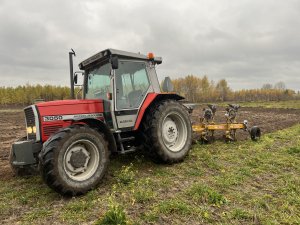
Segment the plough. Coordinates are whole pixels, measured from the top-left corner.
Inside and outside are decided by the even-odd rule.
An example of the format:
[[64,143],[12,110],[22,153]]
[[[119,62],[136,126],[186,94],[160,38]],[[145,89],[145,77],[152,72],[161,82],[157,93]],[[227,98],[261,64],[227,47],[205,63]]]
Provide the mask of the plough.
[[225,115],[226,119],[226,123],[216,123],[214,120],[217,109],[217,106],[212,104],[208,104],[208,108],[203,108],[203,116],[200,117],[200,124],[194,124],[192,127],[194,132],[201,134],[199,139],[202,143],[206,143],[210,140],[214,140],[214,135],[215,131],[219,131],[221,130],[225,131],[225,135],[224,135],[226,142],[236,141],[236,130],[243,130],[250,133],[251,140],[255,141],[259,139],[261,135],[261,131],[259,127],[255,126],[249,128],[247,119],[242,122],[244,123],[237,123],[236,119],[240,106],[236,104],[229,104],[226,109],[226,113]]

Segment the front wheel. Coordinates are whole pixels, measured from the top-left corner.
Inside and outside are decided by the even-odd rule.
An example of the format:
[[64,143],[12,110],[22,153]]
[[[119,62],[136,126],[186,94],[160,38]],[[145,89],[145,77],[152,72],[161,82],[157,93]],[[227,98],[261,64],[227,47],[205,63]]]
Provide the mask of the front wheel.
[[85,126],[75,126],[66,128],[55,134],[44,144],[43,149],[40,155],[41,165],[41,172],[44,180],[48,185],[50,187],[56,191],[64,195],[76,195],[85,193],[99,184],[106,172],[109,158],[107,141],[106,143],[105,138],[95,130]]
[[154,153],[164,162],[172,163],[182,161],[189,151],[191,147],[192,139],[192,128],[188,113],[184,107],[178,102],[173,100],[168,100],[159,103],[154,106],[147,114],[143,125],[144,129],[143,131],[145,140],[145,145],[149,151]]

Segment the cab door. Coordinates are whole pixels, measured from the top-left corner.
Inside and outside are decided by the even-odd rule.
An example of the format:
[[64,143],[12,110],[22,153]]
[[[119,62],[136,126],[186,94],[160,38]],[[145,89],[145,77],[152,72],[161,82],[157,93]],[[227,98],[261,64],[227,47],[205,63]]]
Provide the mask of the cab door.
[[105,120],[106,123],[110,129],[116,129],[116,125],[114,124],[113,117],[114,117],[113,112],[112,114],[114,108],[113,107],[112,102],[110,96],[112,92],[112,87],[113,87],[111,79],[112,78],[111,73],[111,64],[109,63],[105,63],[103,64],[95,67],[86,71],[85,72],[84,97],[86,99],[102,99],[103,101],[103,113]]
[[115,72],[115,113],[117,125],[119,129],[123,129],[130,130],[134,127],[135,123],[138,113],[140,107],[146,96],[149,92],[153,92],[149,78],[147,66],[149,62],[137,61],[132,61],[120,60],[118,69]]

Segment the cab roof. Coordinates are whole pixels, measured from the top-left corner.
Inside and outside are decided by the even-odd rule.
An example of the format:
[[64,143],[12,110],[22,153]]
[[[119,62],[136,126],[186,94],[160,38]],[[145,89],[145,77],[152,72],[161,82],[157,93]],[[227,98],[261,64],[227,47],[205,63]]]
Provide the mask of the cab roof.
[[156,64],[161,64],[162,62],[162,58],[160,57],[155,57],[152,59],[151,59],[146,55],[138,53],[134,53],[120,50],[112,49],[107,49],[102,51],[101,51],[85,60],[80,63],[79,66],[80,69],[83,70],[92,65],[98,63],[109,60],[111,56],[118,56],[118,58],[125,59],[133,59],[140,60],[149,61],[153,60]]

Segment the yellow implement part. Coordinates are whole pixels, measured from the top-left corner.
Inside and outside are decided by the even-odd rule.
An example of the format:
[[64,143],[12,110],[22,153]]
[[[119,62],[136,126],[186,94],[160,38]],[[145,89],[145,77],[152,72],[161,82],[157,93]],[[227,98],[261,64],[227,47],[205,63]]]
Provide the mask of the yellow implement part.
[[193,125],[192,128],[194,132],[202,132],[204,130],[223,130],[240,129],[244,129],[245,127],[246,126],[242,123],[236,123],[234,124],[205,124]]
[[192,128],[193,131],[196,132],[201,132],[206,129],[205,128],[203,125],[202,125],[193,125]]

